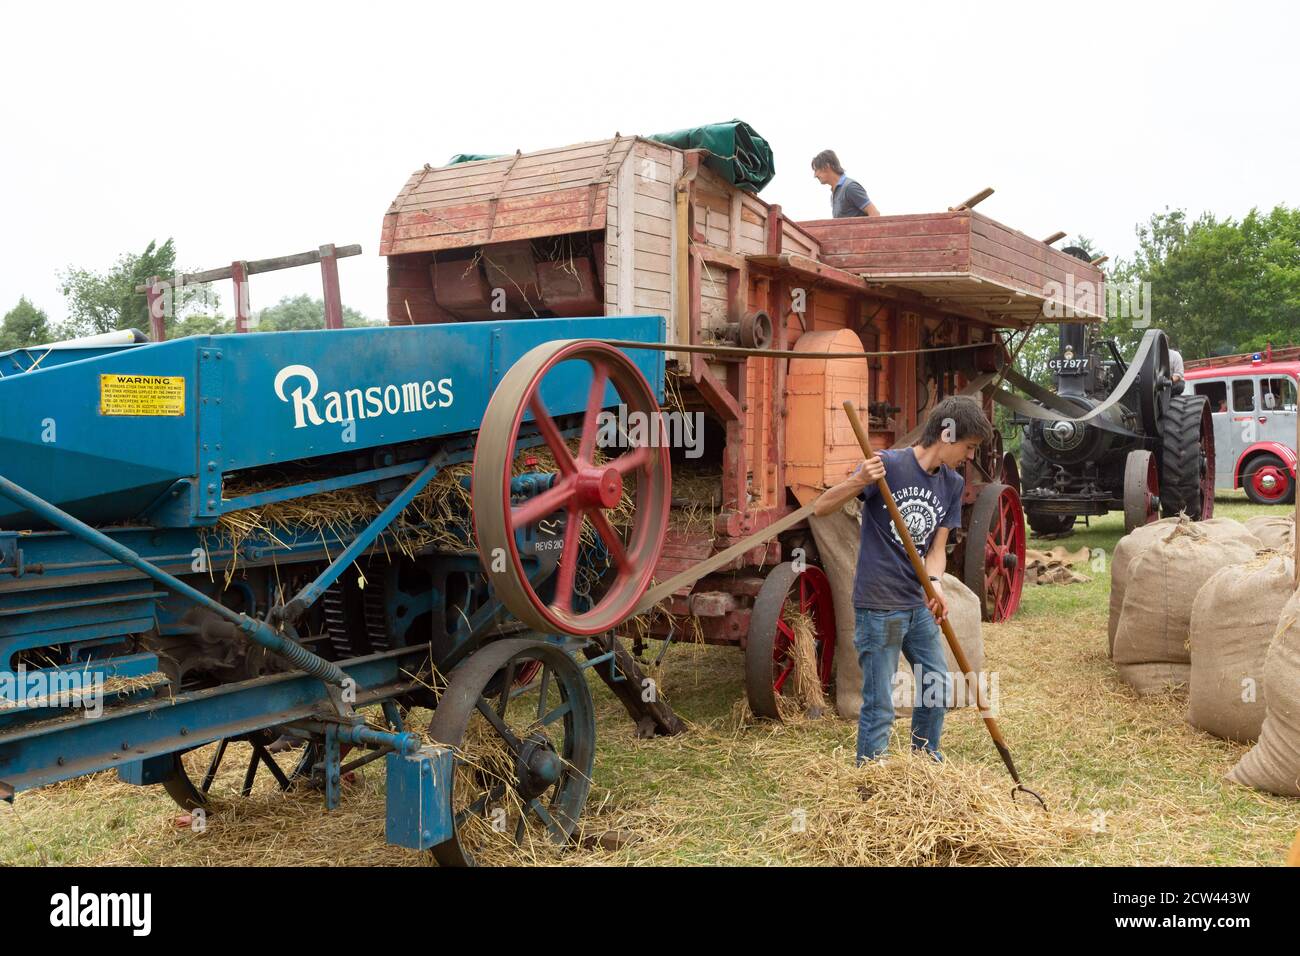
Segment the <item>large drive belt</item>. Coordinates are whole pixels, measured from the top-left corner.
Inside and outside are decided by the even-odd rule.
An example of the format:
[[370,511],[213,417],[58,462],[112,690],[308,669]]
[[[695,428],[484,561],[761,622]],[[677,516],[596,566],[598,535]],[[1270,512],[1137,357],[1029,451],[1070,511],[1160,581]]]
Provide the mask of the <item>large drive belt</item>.
[[1091,424],[1101,429],[1130,437],[1141,437],[1136,433],[1103,417],[1109,409],[1117,405],[1137,381],[1160,337],[1160,331],[1152,329],[1145,334],[1123,377],[1107,397],[1099,404],[1082,415],[1076,415],[1077,409],[1071,407],[1065,399],[1032,381],[1013,369],[1006,370],[1005,378],[1041,404],[1036,404],[1002,389],[993,389],[988,393],[994,401],[1026,417],[1044,421],[1067,421],[1080,424]]

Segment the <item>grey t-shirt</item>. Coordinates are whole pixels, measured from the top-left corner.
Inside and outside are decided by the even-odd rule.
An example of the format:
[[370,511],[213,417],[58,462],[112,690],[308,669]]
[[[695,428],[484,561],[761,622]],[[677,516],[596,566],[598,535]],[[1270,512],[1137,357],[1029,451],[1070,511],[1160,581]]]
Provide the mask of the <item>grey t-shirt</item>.
[[864,208],[870,201],[867,193],[862,185],[856,181],[845,177],[841,183],[834,187],[832,195],[832,212],[834,218],[841,218],[865,216]]
[[[853,597],[854,607],[897,610],[925,606],[925,596],[875,483],[867,486],[859,497],[863,502],[860,547],[854,583]],[[877,453],[885,465],[886,475],[895,503],[908,527],[917,550],[924,558],[938,527],[956,528],[961,526],[961,501],[965,478],[946,465],[941,465],[936,473],[930,474],[921,467],[912,448],[883,450]]]

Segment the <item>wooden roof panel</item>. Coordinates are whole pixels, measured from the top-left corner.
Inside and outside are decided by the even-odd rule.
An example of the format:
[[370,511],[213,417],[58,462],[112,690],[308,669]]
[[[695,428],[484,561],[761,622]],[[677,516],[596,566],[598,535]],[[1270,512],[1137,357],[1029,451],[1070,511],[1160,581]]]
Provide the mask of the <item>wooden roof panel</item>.
[[427,165],[413,173],[391,204],[381,232],[380,255],[390,255],[451,249],[493,242],[542,237],[605,228],[609,183],[635,143],[635,137],[616,138],[435,168]]

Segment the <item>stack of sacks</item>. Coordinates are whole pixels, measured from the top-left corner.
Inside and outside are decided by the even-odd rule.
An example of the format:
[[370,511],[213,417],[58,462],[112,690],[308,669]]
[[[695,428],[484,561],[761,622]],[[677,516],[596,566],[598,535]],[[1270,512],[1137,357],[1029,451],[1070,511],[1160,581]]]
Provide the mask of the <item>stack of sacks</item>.
[[1085,546],[1072,553],[1062,546],[1047,551],[1026,548],[1025,583],[1038,585],[1053,584],[1086,583],[1092,578],[1071,569],[1074,567],[1087,564],[1090,558],[1090,550]]
[[1262,546],[1286,554],[1295,555],[1295,540],[1296,528],[1294,515],[1261,515],[1246,520],[1245,525],[1261,542]]
[[1282,613],[1294,590],[1294,560],[1266,549],[1249,562],[1219,569],[1198,592],[1191,609],[1190,632],[1191,667],[1187,719],[1192,726],[1222,738],[1240,742],[1255,742],[1265,715],[1264,660]]
[[1229,780],[1257,789],[1281,795],[1300,798],[1300,591],[1294,593],[1284,608],[1263,663],[1263,683],[1266,702],[1264,719],[1257,744],[1243,756],[1228,776]]
[[[940,637],[956,703],[961,706],[975,706],[977,683],[984,664],[984,651],[980,602],[978,596],[953,575],[945,573],[942,582],[949,622],[972,670],[970,674],[963,675],[948,645],[946,637]],[[914,671],[901,654],[898,673],[895,678],[893,697],[896,717],[910,717],[913,707],[915,686]],[[860,694],[861,680],[859,669],[858,688]],[[923,696],[928,688],[921,686]],[[960,686],[964,677],[965,687]]]
[[[1122,538],[1118,542],[1111,560],[1111,584],[1108,627],[1108,655],[1113,659],[1116,634],[1129,578],[1131,564],[1159,535],[1187,519],[1181,515],[1162,519],[1136,529]],[[1215,537],[1234,538],[1242,540],[1256,550],[1263,546],[1243,523],[1227,518],[1212,518],[1196,523],[1195,527]]]
[[1251,560],[1256,554],[1256,539],[1247,532],[1237,536],[1224,535],[1182,517],[1171,526],[1162,526],[1151,543],[1127,564],[1124,594],[1113,646],[1113,657],[1122,679],[1142,694],[1159,692],[1167,687],[1188,683],[1191,659],[1188,648],[1192,604],[1199,590],[1219,569]]

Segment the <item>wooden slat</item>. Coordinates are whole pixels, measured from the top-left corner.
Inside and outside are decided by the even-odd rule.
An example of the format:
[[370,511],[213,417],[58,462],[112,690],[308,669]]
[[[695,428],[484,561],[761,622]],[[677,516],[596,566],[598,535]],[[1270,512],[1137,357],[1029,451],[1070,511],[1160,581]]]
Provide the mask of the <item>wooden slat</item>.
[[441,236],[425,236],[393,241],[391,254],[400,254],[458,248],[464,248],[489,242],[495,243],[547,236],[590,231],[589,219],[585,215],[573,219],[555,220],[544,224],[546,228],[539,230],[539,224],[529,224],[494,230],[490,235],[486,229]]
[[635,254],[636,222],[635,169],[636,155],[630,150],[617,173],[618,216],[617,223],[618,237],[617,310],[624,314],[630,311],[634,304],[635,278],[634,260]]
[[661,292],[671,292],[672,286],[672,278],[669,274],[637,269],[635,273],[635,288],[639,290],[643,289]]
[[846,255],[836,255],[823,252],[821,259],[829,265],[863,275],[872,276],[878,273],[887,273],[903,271],[948,272],[966,272],[968,261],[963,250],[880,253],[857,253]]
[[[532,235],[546,235],[545,223],[575,219],[586,215],[589,229],[604,229],[604,197],[608,187],[602,186],[597,189],[595,203],[591,202],[591,190],[577,189],[538,196],[504,199],[497,204],[495,220],[499,228],[532,224],[536,227]],[[438,209],[405,212],[398,215],[392,237],[398,240],[406,240],[424,236],[432,238],[488,229],[493,220],[490,200]]]
[[958,251],[968,248],[970,241],[968,234],[929,234],[920,235],[849,239],[826,239],[821,244],[822,255],[837,255],[841,256],[877,254],[897,252]]
[[634,200],[634,206],[638,216],[644,215],[668,221],[672,219],[672,208],[670,203],[666,200],[644,195],[635,195]]

